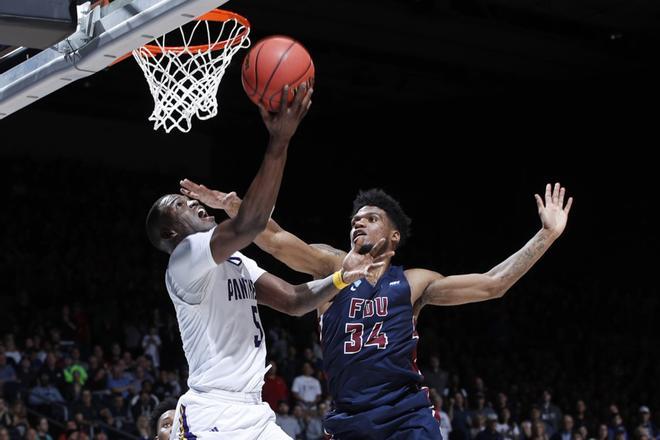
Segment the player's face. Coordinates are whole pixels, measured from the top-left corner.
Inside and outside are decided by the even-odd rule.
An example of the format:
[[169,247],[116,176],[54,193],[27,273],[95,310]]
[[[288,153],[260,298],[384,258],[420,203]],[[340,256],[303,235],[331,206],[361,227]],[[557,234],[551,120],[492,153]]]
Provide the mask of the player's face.
[[169,440],[173,422],[175,414],[175,410],[168,410],[161,415],[158,421],[157,428],[156,436],[155,440]]
[[176,194],[172,194],[163,198],[161,202],[162,208],[167,210],[170,215],[173,216],[178,227],[184,230],[179,232],[199,232],[208,231],[216,225],[215,218],[207,213],[204,207],[196,200],[191,199],[185,196]]
[[365,206],[356,212],[351,221],[351,230],[350,237],[352,247],[357,249],[367,251],[382,238],[387,239],[387,249],[395,248],[398,243],[400,236],[399,232],[394,228],[385,211],[377,207],[371,206]]

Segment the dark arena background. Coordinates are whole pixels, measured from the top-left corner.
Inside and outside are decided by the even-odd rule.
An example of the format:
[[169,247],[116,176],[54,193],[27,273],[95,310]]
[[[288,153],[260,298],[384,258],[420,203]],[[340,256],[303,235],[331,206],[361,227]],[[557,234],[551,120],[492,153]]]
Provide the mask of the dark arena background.
[[[396,197],[413,221],[411,240],[395,255],[394,264],[432,269],[446,275],[486,271],[520,248],[541,227],[533,194],[543,194],[546,182],[561,182],[575,199],[565,232],[535,266],[500,299],[457,307],[425,307],[419,318],[418,362],[436,407],[447,414],[443,430],[450,440],[496,440],[487,426],[494,413],[502,440],[660,440],[660,393],[657,186],[660,14],[660,4],[650,1],[380,0],[322,2],[233,0],[223,7],[246,16],[252,23],[252,41],[274,34],[290,35],[306,45],[317,67],[313,105],[292,141],[286,171],[273,218],[306,241],[348,249],[352,201],[358,190],[379,187]],[[0,439],[123,439],[154,438],[148,417],[159,400],[185,392],[187,370],[174,310],[163,283],[167,257],[150,247],[143,224],[149,207],[162,193],[177,192],[179,179],[187,177],[214,188],[244,194],[261,161],[268,136],[255,106],[247,99],[239,81],[244,50],[236,55],[219,88],[220,116],[208,121],[194,120],[190,134],[155,132],[147,119],[154,105],[141,72],[132,58],[62,89],[0,121],[3,204],[0,214]],[[269,353],[281,378],[266,396],[297,439],[322,439],[309,428],[320,420],[327,405],[300,406],[290,387],[308,361],[323,388],[322,403],[328,398],[320,363],[316,314],[294,318],[260,307]],[[292,282],[309,281],[253,246],[243,251],[267,270]],[[149,334],[160,338],[160,347],[149,346]]]

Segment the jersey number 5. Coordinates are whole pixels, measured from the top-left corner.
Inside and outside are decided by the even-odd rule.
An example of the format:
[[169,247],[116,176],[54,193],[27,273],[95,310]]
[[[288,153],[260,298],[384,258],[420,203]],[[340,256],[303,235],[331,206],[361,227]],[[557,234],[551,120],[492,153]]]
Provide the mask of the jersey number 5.
[[257,348],[260,346],[263,339],[263,330],[261,324],[259,320],[258,312],[258,308],[256,306],[252,306],[252,308],[253,320],[255,325],[259,331],[259,335],[255,335],[254,338],[254,343]]
[[376,346],[378,350],[387,348],[388,340],[386,333],[382,332],[383,321],[375,323],[367,339],[366,343],[363,344],[364,323],[345,323],[345,332],[350,335],[350,340],[344,343],[344,354],[354,354],[359,352],[362,348],[362,346]]

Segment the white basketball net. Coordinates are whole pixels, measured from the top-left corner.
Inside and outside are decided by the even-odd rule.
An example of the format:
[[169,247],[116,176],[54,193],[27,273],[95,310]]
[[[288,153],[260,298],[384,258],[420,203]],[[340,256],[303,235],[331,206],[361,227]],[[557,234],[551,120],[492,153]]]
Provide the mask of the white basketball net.
[[[133,55],[144,73],[154,100],[154,110],[148,119],[154,122],[154,130],[163,127],[167,133],[176,128],[183,132],[188,132],[191,128],[191,120],[194,115],[203,120],[216,116],[218,112],[217,94],[219,85],[226,69],[235,53],[240,49],[249,47],[248,29],[233,18],[221,23],[213,21],[197,20],[187,37],[182,27],[178,29],[182,36],[184,51],[178,52],[165,50],[165,35],[153,41],[161,49],[161,53],[153,53],[145,45],[133,51]],[[206,29],[208,48],[194,52],[190,50],[195,34]],[[227,40],[225,47],[215,51],[209,49]],[[221,29],[215,38],[212,36],[213,30],[221,25]]]

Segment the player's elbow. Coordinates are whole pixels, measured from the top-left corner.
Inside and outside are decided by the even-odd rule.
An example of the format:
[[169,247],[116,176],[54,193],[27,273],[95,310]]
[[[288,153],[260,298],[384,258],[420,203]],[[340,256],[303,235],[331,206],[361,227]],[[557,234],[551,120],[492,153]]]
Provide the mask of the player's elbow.
[[233,225],[235,233],[240,236],[250,237],[252,241],[267,228],[268,217],[256,216],[237,216],[234,220]]
[[508,283],[501,277],[496,275],[494,276],[488,276],[488,280],[485,285],[485,290],[489,298],[490,299],[502,298],[509,288]]

